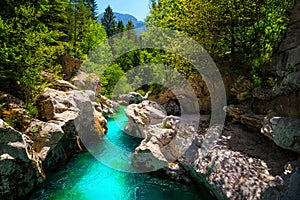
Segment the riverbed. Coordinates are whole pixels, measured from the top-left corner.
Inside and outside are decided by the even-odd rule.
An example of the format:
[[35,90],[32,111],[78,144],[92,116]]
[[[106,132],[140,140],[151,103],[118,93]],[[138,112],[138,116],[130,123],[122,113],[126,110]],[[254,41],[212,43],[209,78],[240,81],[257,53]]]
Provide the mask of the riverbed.
[[[210,199],[209,194],[204,190],[202,191],[191,185],[188,185],[170,180],[154,177],[146,173],[129,173],[118,171],[107,166],[98,160],[88,152],[79,153],[73,156],[68,163],[59,168],[47,173],[47,179],[41,187],[37,189],[30,199],[61,199],[96,200],[102,199],[109,200],[183,200],[203,200]],[[109,130],[104,139],[119,147],[128,151],[133,151],[142,139],[135,138],[122,131],[126,125],[127,121],[123,106],[117,114],[110,116],[108,123]]]

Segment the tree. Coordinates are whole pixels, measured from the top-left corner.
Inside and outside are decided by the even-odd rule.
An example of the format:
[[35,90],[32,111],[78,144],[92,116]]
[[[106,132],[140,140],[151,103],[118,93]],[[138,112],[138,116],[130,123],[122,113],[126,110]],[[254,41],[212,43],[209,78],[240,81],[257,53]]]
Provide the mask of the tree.
[[120,19],[117,24],[116,31],[117,34],[122,33],[124,30],[124,25],[122,21]]
[[116,33],[116,23],[114,14],[110,6],[108,6],[105,10],[105,12],[103,18],[101,20],[102,25],[104,26],[106,31],[107,35],[108,38],[112,36]]
[[34,102],[36,95],[43,91],[43,79],[40,74],[40,70],[51,71],[55,71],[57,55],[63,50],[63,46],[55,43],[59,36],[58,31],[50,30],[45,24],[40,22],[40,18],[42,18],[43,14],[41,7],[42,5],[35,6],[29,3],[26,5],[20,5],[14,9],[13,17],[11,17],[6,20],[1,20],[0,33],[0,38],[1,42],[0,47],[0,57],[2,58],[0,62],[0,76],[10,81],[14,87],[7,91],[22,99],[27,103]]
[[95,21],[96,19],[97,21],[97,10],[96,12],[97,8],[97,4],[95,0],[86,0],[84,3],[84,4],[88,9],[91,14],[91,15]]
[[135,28],[133,22],[130,20],[129,20],[126,25],[125,30],[126,31],[129,33],[127,35],[128,39],[132,39],[136,40],[136,35],[134,29]]
[[[4,90],[22,99],[27,103],[33,103],[39,93],[41,93],[46,85],[40,72],[45,71],[57,74],[61,71],[59,63],[59,57],[63,55],[75,55],[73,51],[76,47],[79,58],[85,58],[89,51],[94,48],[106,38],[106,34],[104,28],[94,20],[89,13],[89,9],[85,5],[85,1],[81,0],[71,2],[67,0],[32,0],[24,1],[6,0],[0,2],[0,5],[4,5],[7,7],[0,7],[0,79],[9,82],[11,87],[8,87]],[[76,40],[76,46],[74,44]]]
[[80,44],[80,48],[82,49],[83,54],[87,55],[105,40],[107,39],[106,37],[106,33],[104,27],[96,21],[91,19],[90,19],[88,23],[84,24],[84,30],[86,30],[83,38]]

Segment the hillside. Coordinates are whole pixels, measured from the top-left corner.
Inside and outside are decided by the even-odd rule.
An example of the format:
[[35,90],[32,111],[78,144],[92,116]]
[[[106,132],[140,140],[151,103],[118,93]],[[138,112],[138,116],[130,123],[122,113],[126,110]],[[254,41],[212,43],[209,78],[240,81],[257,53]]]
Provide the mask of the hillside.
[[[115,18],[116,16],[115,20],[117,21],[121,20],[125,26],[127,24],[130,19],[134,24],[134,27],[138,29],[140,28],[144,29],[146,28],[145,26],[145,22],[137,20],[135,17],[129,14],[123,14],[115,12],[114,11]],[[98,21],[100,22],[103,17],[104,13],[101,13],[98,17]]]

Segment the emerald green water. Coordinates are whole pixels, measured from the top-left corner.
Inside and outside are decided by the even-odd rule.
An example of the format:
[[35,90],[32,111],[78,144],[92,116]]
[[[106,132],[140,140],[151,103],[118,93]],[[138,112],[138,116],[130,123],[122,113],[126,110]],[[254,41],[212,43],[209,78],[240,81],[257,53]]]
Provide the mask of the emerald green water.
[[[191,186],[169,180],[162,179],[151,176],[146,173],[127,173],[118,171],[104,165],[95,158],[88,152],[84,152],[73,156],[67,164],[56,170],[47,174],[47,179],[43,185],[32,195],[30,199],[53,199],[104,200],[189,200],[204,200],[211,199],[209,195],[204,191],[200,191]],[[123,108],[119,113],[114,115],[108,122],[109,130],[105,139],[118,146],[129,151],[133,151],[140,141],[140,139],[133,138],[122,131],[126,124],[127,120]]]

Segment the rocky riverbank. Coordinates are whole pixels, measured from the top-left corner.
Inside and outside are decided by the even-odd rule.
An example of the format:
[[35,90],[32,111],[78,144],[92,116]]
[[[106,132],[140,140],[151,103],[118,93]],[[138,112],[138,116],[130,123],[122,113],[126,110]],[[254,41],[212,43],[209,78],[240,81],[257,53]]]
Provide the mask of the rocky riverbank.
[[101,95],[101,104],[96,103],[95,90],[100,79],[96,77],[92,78],[83,72],[79,71],[76,77],[73,78],[74,85],[66,81],[55,79],[48,74],[44,74],[52,84],[52,88],[47,88],[43,94],[38,98],[38,114],[35,118],[29,117],[29,112],[23,108],[23,102],[8,94],[2,92],[0,98],[2,105],[2,115],[7,120],[13,120],[20,123],[18,132],[0,118],[0,142],[1,146],[0,151],[0,169],[1,182],[0,193],[1,199],[17,199],[25,196],[46,178],[45,171],[60,166],[70,158],[75,152],[84,149],[78,133],[79,124],[77,121],[81,119],[82,106],[90,105],[92,116],[91,128],[97,131],[96,137],[100,139],[107,130],[106,120],[103,116],[114,112],[112,102]]
[[[267,199],[282,198],[294,198],[300,195],[298,191],[295,187],[299,189],[299,180],[295,179],[300,175],[298,171],[300,164],[299,154],[279,147],[258,131],[256,132],[237,123],[228,124],[223,131],[217,125],[213,125],[208,129],[208,116],[202,116],[198,130],[194,130],[194,116],[180,118],[173,116],[167,116],[165,110],[155,102],[145,101],[140,104],[128,106],[126,113],[129,119],[129,122],[126,130],[135,135],[145,138],[136,150],[133,159],[133,164],[137,169],[148,171],[164,167],[163,170],[166,174],[178,180],[182,180],[190,182],[195,181],[210,188],[219,198],[242,199],[259,199],[263,198]],[[218,132],[223,132],[220,136]]]

